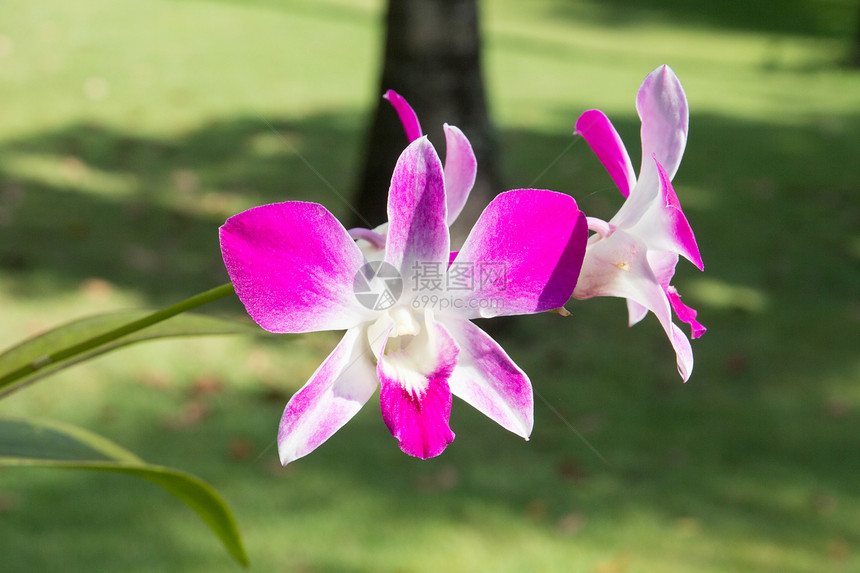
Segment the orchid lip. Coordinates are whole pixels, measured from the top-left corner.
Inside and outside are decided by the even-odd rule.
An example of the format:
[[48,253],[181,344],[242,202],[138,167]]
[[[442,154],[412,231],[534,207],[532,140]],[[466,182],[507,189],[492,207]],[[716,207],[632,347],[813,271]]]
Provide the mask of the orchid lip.
[[421,333],[422,328],[420,323],[416,318],[413,312],[404,307],[395,307],[390,314],[394,324],[386,344],[384,352],[387,356],[398,352],[402,350],[408,350],[410,344],[415,337]]
[[[375,341],[381,351],[378,357],[378,366],[413,396],[418,400],[423,395],[431,378],[447,379],[456,361],[457,347],[448,334],[443,335],[448,341],[451,356],[441,362],[438,344],[440,335],[438,331],[442,327],[435,321],[432,310],[416,311],[403,306],[394,308],[368,328],[368,336],[373,331],[387,333],[380,341]],[[450,364],[444,365],[448,360]]]
[[416,316],[416,312],[405,306],[397,306],[383,312],[379,318],[367,327],[367,340],[376,359],[380,360],[383,355],[388,356],[403,351],[408,351],[412,340],[422,332],[423,317]]

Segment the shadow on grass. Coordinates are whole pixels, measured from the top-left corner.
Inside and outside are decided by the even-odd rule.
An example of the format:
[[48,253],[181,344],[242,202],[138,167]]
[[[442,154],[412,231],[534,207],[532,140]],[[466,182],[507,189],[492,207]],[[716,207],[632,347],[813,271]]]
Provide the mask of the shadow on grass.
[[[321,117],[303,123],[275,122],[268,125],[259,119],[241,119],[208,125],[180,140],[166,141],[119,133],[101,126],[77,125],[0,146],[8,171],[0,173],[0,265],[14,295],[39,297],[74,288],[87,278],[98,277],[120,287],[138,289],[159,302],[174,301],[227,281],[220,255],[217,230],[227,217],[253,205],[289,200],[307,200],[325,203],[337,214],[348,212],[349,175],[354,172],[354,148],[342,144],[343,126],[332,123],[343,118]],[[303,162],[302,158],[325,171],[325,181],[317,177]]]
[[858,5],[852,0],[832,0],[824,2],[812,2],[808,0],[783,0],[779,2],[719,2],[679,0],[608,0],[577,2],[559,0],[549,9],[553,17],[562,17],[599,22],[604,25],[615,26],[639,25],[645,22],[675,23],[681,26],[694,26],[708,28],[721,28],[768,33],[825,37],[850,38],[858,17]]
[[[253,558],[268,543],[281,543],[285,560],[260,566],[359,571],[385,536],[405,545],[427,538],[443,541],[445,527],[513,541],[525,533],[545,535],[550,546],[612,549],[611,531],[642,519],[676,541],[706,548],[709,537],[730,545],[752,542],[822,556],[833,539],[860,544],[857,477],[858,413],[837,380],[850,380],[855,369],[860,263],[855,236],[860,217],[859,117],[807,127],[784,127],[694,115],[693,138],[675,184],[703,252],[707,273],[699,276],[690,265],[679,267],[678,287],[710,330],[695,347],[697,365],[690,383],[681,386],[669,345],[653,319],[628,330],[623,302],[611,299],[571,304],[573,317],[542,316],[518,318],[498,337],[544,397],[609,461],[606,465],[539,400],[536,404],[536,430],[526,444],[456,401],[451,424],[458,437],[441,458],[420,463],[401,454],[380,419],[375,399],[347,426],[314,454],[280,471],[271,444],[285,398],[304,381],[284,378],[291,389],[275,401],[263,399],[267,391],[228,389],[209,419],[178,434],[150,422],[130,394],[116,418],[97,429],[150,460],[182,468],[210,480],[236,509]],[[225,281],[217,245],[217,227],[232,213],[255,204],[289,199],[318,200],[344,215],[348,210],[260,120],[242,118],[206,126],[175,142],[146,139],[95,126],[79,126],[0,144],[3,225],[0,229],[0,270],[17,297],[50,297],[95,276],[145,295],[155,304],[172,301]],[[153,493],[119,478],[78,478],[62,485],[50,480],[16,484],[27,504],[4,517],[2,526],[18,536],[0,535],[0,554],[9,554],[25,535],[41,541],[19,551],[48,570],[73,562],[70,570],[91,570],[101,559],[133,570],[221,561],[214,539],[206,550],[189,542],[179,531],[200,525],[165,498],[153,520],[123,521],[122,546],[110,543],[118,515],[80,507],[98,497],[111,512],[134,513]],[[338,189],[349,189],[355,169],[357,125],[351,118],[324,116],[272,125]],[[573,194],[587,213],[608,218],[621,202],[596,160],[580,143],[536,183]],[[526,132],[501,133],[509,185],[524,186],[571,141]],[[716,549],[729,566],[751,571],[755,557]],[[253,454],[240,460],[228,453],[237,435],[250,442]],[[99,186],[103,175],[133,182],[119,195]],[[625,141],[637,141],[638,123],[615,121]],[[31,157],[46,159],[47,168],[24,168]],[[340,546],[355,550],[326,549],[335,534]]]

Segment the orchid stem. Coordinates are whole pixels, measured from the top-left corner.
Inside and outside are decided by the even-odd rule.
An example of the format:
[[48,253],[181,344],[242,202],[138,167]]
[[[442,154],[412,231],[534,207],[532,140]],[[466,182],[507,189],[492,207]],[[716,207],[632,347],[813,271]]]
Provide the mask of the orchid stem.
[[185,312],[235,294],[233,285],[228,283],[196,295],[180,302],[114,329],[52,353],[41,356],[22,366],[0,377],[0,389],[19,379],[34,373],[48,366],[84,353]]

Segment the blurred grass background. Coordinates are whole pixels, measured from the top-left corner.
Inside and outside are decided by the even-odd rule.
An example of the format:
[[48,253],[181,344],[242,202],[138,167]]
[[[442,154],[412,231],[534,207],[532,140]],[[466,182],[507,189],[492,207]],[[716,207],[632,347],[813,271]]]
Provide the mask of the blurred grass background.
[[[681,385],[668,341],[653,317],[628,330],[624,302],[613,299],[571,303],[572,317],[536,316],[515,319],[498,338],[545,399],[599,451],[599,457],[538,398],[534,435],[525,443],[456,400],[451,424],[458,437],[441,457],[423,462],[403,455],[385,428],[374,401],[319,451],[281,470],[273,441],[283,405],[333,347],[340,335],[326,332],[281,340],[205,339],[142,345],[68,371],[1,402],[0,413],[53,417],[99,431],[152,462],[176,466],[212,482],[236,512],[255,571],[409,571],[781,572],[860,571],[860,71],[845,68],[857,6],[850,0],[719,3],[673,0],[483,2],[486,76],[507,188],[538,186],[570,193],[590,215],[609,218],[622,201],[588,147],[570,135],[579,112],[597,106],[611,116],[638,166],[638,120],[632,103],[644,75],[663,62],[675,68],[691,103],[689,147],[674,184],[703,251],[706,274],[682,262],[675,283],[710,331],[693,345],[697,363],[689,384]],[[349,208],[297,157],[296,149],[346,198],[356,182],[370,109],[376,102],[382,38],[380,1],[44,1],[4,0],[0,6],[0,343],[4,346],[66,320],[94,312],[169,304],[226,281],[215,232],[227,216],[255,204],[292,199],[316,200],[344,218]],[[0,472],[0,571],[216,571],[238,569],[194,514],[155,487],[123,476],[17,468]],[[230,300],[216,311],[241,317],[241,305]]]

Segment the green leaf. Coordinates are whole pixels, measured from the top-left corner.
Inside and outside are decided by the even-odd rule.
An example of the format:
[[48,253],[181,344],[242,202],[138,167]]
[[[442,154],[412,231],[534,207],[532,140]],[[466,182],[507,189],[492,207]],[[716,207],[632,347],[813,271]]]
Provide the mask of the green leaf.
[[232,514],[224,501],[211,486],[194,476],[166,467],[147,464],[135,455],[107,439],[81,428],[55,422],[27,419],[0,418],[0,466],[35,466],[70,469],[89,469],[123,473],[149,480],[164,489],[194,510],[220,539],[229,553],[241,564],[248,565],[248,559]]
[[[110,338],[110,334],[130,325],[143,322],[153,315],[146,311],[124,311],[84,318],[58,327],[23,342],[0,354],[0,398],[25,385],[70,366],[118,348],[139,342],[162,338],[187,336],[260,333],[260,329],[248,324],[234,322],[203,315],[183,313],[135,330],[130,333]],[[88,345],[91,340],[96,343]]]

